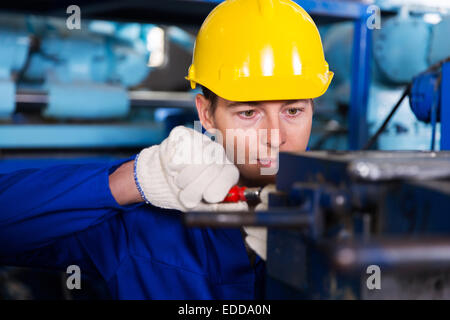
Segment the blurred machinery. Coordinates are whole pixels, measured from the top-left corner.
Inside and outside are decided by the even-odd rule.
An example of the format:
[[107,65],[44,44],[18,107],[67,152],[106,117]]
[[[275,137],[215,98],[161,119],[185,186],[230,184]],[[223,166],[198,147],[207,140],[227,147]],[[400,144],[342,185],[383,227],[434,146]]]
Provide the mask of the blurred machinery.
[[[327,58],[337,74],[328,93],[317,101],[317,118],[318,133],[312,136],[311,147],[315,149],[339,149],[344,150],[351,146],[347,143],[347,130],[341,130],[352,126],[352,121],[367,122],[368,131],[372,136],[401,96],[404,89],[415,77],[436,63],[450,56],[449,42],[445,40],[450,28],[450,8],[443,5],[439,7],[431,2],[409,1],[379,0],[374,3],[380,7],[372,7],[373,13],[378,9],[380,13],[380,29],[373,28],[371,79],[366,117],[356,119],[349,117],[347,125],[345,114],[350,102],[352,59],[350,47],[354,29],[353,25],[347,22],[333,24],[320,27]],[[416,117],[408,101],[404,100],[386,128],[378,138],[377,150],[430,150],[432,135],[436,141],[435,145],[439,149],[440,131],[435,135],[432,134],[434,126]],[[334,128],[335,133],[324,137],[321,132],[328,127]]]
[[[446,213],[450,210],[450,152],[367,151],[363,152],[316,151],[299,154],[281,153],[280,158],[280,168],[277,178],[277,192],[269,194],[269,211],[252,213],[215,213],[193,212],[184,215],[187,224],[192,226],[237,227],[248,225],[269,227],[267,247],[266,276],[266,299],[450,299],[450,221]],[[373,278],[374,270],[378,272],[378,281]]]
[[[142,82],[162,65],[175,63],[177,58],[168,56],[167,43],[172,43],[188,52],[192,51],[194,36],[178,26],[159,26],[147,23],[123,22],[111,22],[96,20],[85,20],[81,30],[68,30],[65,25],[65,17],[11,16],[4,14],[0,28],[5,31],[4,38],[8,40],[8,50],[1,57],[0,64],[5,70],[0,89],[6,96],[0,107],[0,116],[4,119],[0,129],[0,147],[4,150],[14,149],[61,148],[136,148],[160,142],[170,125],[156,121],[171,114],[175,123],[192,117],[193,95],[187,92],[187,86],[182,89],[186,92],[155,92],[145,87]],[[348,20],[355,28],[350,43],[352,60],[349,111],[350,144],[356,149],[367,139],[366,123],[355,120],[365,116],[369,85],[369,66],[371,30],[364,28],[369,15],[366,4],[358,2],[347,2],[304,0],[300,3],[322,25]],[[143,21],[143,7],[153,9],[148,12],[154,21],[170,21],[184,17],[187,22],[202,21],[206,13],[221,1],[210,0],[194,2],[176,1],[178,5],[163,4],[150,1],[141,4],[142,8],[136,3],[118,6],[124,8],[101,6],[93,7],[81,0],[80,4],[87,17],[100,18],[107,12],[116,19]],[[29,10],[51,16],[65,8],[61,2],[61,7],[48,11],[36,7]],[[168,107],[179,109],[158,111],[154,109]],[[324,131],[334,133],[334,129],[327,126]],[[34,118],[27,117],[29,112],[34,110]],[[15,11],[24,11],[10,4]]]
[[440,122],[440,150],[450,150],[450,58],[448,58],[441,63],[439,63],[428,71],[416,76],[413,81],[410,91],[410,101],[411,109],[419,120],[426,122],[431,122],[432,127],[431,150],[435,150],[435,140],[437,123]]
[[67,30],[64,19],[53,19],[31,16],[3,17],[0,26],[0,37],[3,43],[0,58],[0,90],[2,97],[0,104],[0,149],[88,148],[141,147],[161,142],[168,129],[164,124],[155,120],[155,110],[166,107],[193,112],[193,96],[187,92],[156,92],[137,88],[148,77],[152,70],[167,63],[166,41],[173,42],[190,53],[194,40],[193,36],[176,27],[163,28],[150,24],[122,23],[99,21],[85,22],[80,30]]

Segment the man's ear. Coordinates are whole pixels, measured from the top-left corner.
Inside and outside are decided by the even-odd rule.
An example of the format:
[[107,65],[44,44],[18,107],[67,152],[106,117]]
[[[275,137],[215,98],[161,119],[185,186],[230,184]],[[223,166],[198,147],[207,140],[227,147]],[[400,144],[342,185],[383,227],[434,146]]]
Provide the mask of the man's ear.
[[215,128],[214,120],[212,115],[210,111],[211,109],[210,103],[211,103],[205,96],[201,94],[197,94],[195,98],[195,102],[200,122],[205,129],[205,130],[209,131],[211,129]]

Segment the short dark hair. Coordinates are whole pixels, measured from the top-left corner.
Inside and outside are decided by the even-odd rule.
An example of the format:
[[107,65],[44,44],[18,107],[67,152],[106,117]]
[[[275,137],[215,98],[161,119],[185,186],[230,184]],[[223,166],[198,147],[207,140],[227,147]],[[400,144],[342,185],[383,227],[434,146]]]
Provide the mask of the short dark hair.
[[210,101],[210,110],[212,117],[216,111],[217,105],[218,96],[213,92],[204,86],[201,86],[202,92],[206,99]]

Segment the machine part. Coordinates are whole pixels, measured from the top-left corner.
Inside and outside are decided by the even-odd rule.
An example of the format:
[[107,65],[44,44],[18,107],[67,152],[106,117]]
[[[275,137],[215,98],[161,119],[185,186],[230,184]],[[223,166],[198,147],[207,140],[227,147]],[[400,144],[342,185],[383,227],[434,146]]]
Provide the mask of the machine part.
[[411,85],[408,85],[404,91],[402,95],[398,101],[394,106],[380,127],[376,132],[368,141],[364,146],[362,149],[365,150],[369,150],[376,141],[379,136],[385,129],[391,119],[400,106],[402,102],[406,97],[409,93],[411,89]]
[[14,82],[10,80],[0,80],[0,98],[1,96],[0,105],[0,118],[4,117],[5,118],[9,118],[14,111],[15,107],[15,99],[14,101],[15,93],[15,87],[16,87]]
[[62,119],[70,118],[87,119],[94,119],[117,118],[126,116],[129,111],[129,103],[127,91],[122,87],[110,85],[94,83],[63,84],[59,83],[48,84],[49,96],[49,102],[47,108],[43,111],[43,116]]
[[184,222],[187,226],[194,227],[216,227],[220,228],[227,227],[258,226],[293,228],[309,228],[312,224],[312,217],[305,212],[301,212],[293,210],[287,210],[277,209],[276,211],[272,210],[270,212],[258,212],[250,213],[246,211],[244,212],[227,212],[223,213],[199,212],[186,212],[183,216]]
[[[352,38],[353,29],[350,23],[336,23],[328,28],[318,27],[327,31],[322,36],[326,56],[335,73],[335,77],[326,95],[322,96],[316,102],[320,110],[336,112],[338,105],[342,103],[349,105],[345,102],[349,97],[350,82],[351,76],[350,72],[352,68],[348,68],[344,71],[346,65],[349,65],[352,60],[347,46],[341,46]],[[392,150],[410,150],[414,149],[421,150],[429,149],[430,133],[430,125],[418,121],[408,106],[408,102],[404,100],[384,131],[378,139],[377,149]],[[381,70],[376,60],[372,70],[372,82],[368,96],[369,102],[367,116],[367,121],[369,125],[370,137],[381,126],[382,122],[402,94],[403,88],[386,77]],[[392,48],[385,48],[388,53],[398,50],[404,46],[403,42],[413,41],[415,46],[420,47],[409,54],[414,55],[422,52],[422,47],[428,48],[426,59],[427,65],[436,61],[436,57],[444,55],[448,42],[443,39],[448,32],[448,28],[444,31],[443,19],[441,23],[429,26],[433,31],[435,27],[442,26],[439,32],[441,45],[437,43],[435,51],[439,51],[439,54],[434,54],[434,61],[428,57],[432,51],[429,47],[430,40],[422,44],[417,42],[412,28],[406,36],[407,31],[405,28],[405,36],[397,42],[392,41]],[[365,114],[361,113],[348,123],[350,129],[348,136],[351,141],[360,140],[359,146],[350,149],[361,149],[368,141],[367,137],[362,139],[362,135],[353,131],[352,126],[356,127],[364,123],[361,119],[365,118]],[[377,44],[382,41],[380,34],[389,18],[383,16],[383,26],[381,30],[373,30],[374,40],[374,47],[373,54],[377,54]],[[348,149],[344,143],[340,145],[328,143],[318,149]],[[416,19],[417,23],[426,24],[426,20],[420,21],[422,17]],[[317,138],[313,133],[310,141],[314,143]],[[439,142],[439,135],[436,135],[436,141]],[[387,42],[382,45],[387,47]],[[410,46],[409,42],[405,46]],[[336,66],[336,61],[340,62]],[[379,63],[388,63],[382,61]]]
[[433,25],[432,28],[430,43],[429,54],[428,59],[430,64],[435,64],[449,56],[450,50],[450,41],[448,41],[448,37],[450,28],[450,16],[442,16],[442,20],[437,24]]
[[[401,298],[412,294],[401,289],[415,288],[414,295],[425,296],[434,292],[419,287],[419,283],[427,284],[426,289],[439,279],[438,274],[443,276],[443,284],[437,287],[448,287],[447,275],[450,265],[450,239],[447,235],[450,229],[450,219],[446,213],[450,211],[450,179],[441,177],[417,181],[398,177],[393,180],[370,181],[353,178],[347,169],[351,164],[361,160],[368,160],[377,163],[406,163],[412,166],[429,162],[426,170],[432,167],[439,169],[441,163],[450,164],[450,152],[387,152],[383,151],[349,152],[313,152],[302,153],[280,153],[280,167],[277,176],[277,189],[288,196],[284,201],[276,203],[272,196],[267,213],[276,213],[281,208],[294,211],[303,202],[298,214],[311,216],[310,228],[300,228],[291,230],[268,228],[267,258],[266,265],[268,285],[276,280],[278,289],[274,297],[270,285],[267,290],[269,297],[285,298],[300,297],[306,299],[346,299],[371,298],[367,293],[368,267],[374,265],[381,269],[381,279],[390,283],[383,282],[377,297],[397,296]],[[438,293],[444,298],[449,298],[450,291]],[[318,232],[304,232],[315,227]]]
[[441,121],[441,150],[445,150],[450,149],[450,130],[448,129],[450,120],[448,116],[448,111],[450,108],[450,102],[448,98],[448,93],[450,85],[450,56],[432,66],[425,72],[414,78],[410,95],[410,101],[411,109],[419,120],[432,123],[432,133],[431,150],[434,150],[435,144],[436,123]]
[[418,119],[425,122],[431,122],[432,126],[432,138],[430,150],[435,150],[436,123],[440,120],[440,104],[439,102],[440,72],[429,71],[431,72],[426,72],[414,78],[410,95],[410,105],[412,110]]
[[441,95],[440,99],[441,107],[440,114],[441,112],[441,124],[440,147],[441,150],[450,150],[450,62],[446,63],[442,67],[441,90]]
[[355,179],[366,181],[385,181],[405,179],[414,180],[444,179],[450,177],[450,157],[445,158],[415,159],[411,158],[411,159],[394,158],[386,161],[388,159],[360,159],[352,161],[348,167],[349,174]]
[[2,45],[2,50],[0,50],[0,79],[9,79],[12,72],[17,72],[21,70],[25,64],[29,49],[30,45],[30,39],[28,35],[24,32],[1,28],[0,31],[0,37]]
[[[323,45],[325,54],[330,65],[333,66],[333,70],[335,74],[331,86],[342,85],[350,82],[352,66],[351,65],[351,56],[354,25],[350,22],[345,22],[333,24],[324,34],[323,39]],[[342,102],[349,104],[349,100]]]
[[[450,77],[445,71],[449,69],[450,62],[449,58],[447,58],[431,66],[418,76],[414,78],[413,82],[409,84],[398,101],[375,134],[372,136],[362,150],[368,150],[374,143],[385,128],[407,95],[409,95],[411,108],[416,115],[420,120],[424,119],[431,120],[433,124],[433,130],[431,147],[433,151],[435,135],[434,134],[436,122],[441,118],[440,114],[442,109],[450,109],[447,107],[448,101],[439,97],[447,91],[448,82],[444,82],[444,85],[440,85],[440,77]],[[442,146],[443,142],[441,140],[441,150],[450,149],[450,142],[448,148]],[[441,139],[444,139],[444,145],[447,138],[445,134],[441,134]],[[445,120],[444,127],[446,127],[447,119],[442,117]],[[443,103],[446,106],[442,107]]]
[[115,43],[110,50],[112,52],[114,61],[114,67],[113,71],[110,75],[110,81],[115,82],[120,82],[125,87],[131,87],[139,84],[148,76],[152,69],[148,65],[148,52],[143,49],[137,50],[140,46],[125,45],[121,43]]
[[26,125],[0,125],[0,148],[14,149],[29,148],[33,149],[54,148],[90,148],[135,147],[147,147],[147,146],[160,143],[166,136],[165,127],[163,123],[147,122],[139,124],[99,124],[95,126],[91,124],[43,125],[30,124]]
[[[381,72],[387,80],[399,84],[411,82],[412,77],[425,70],[429,67],[428,60],[428,47],[425,45],[417,45],[429,43],[430,33],[431,29],[429,24],[425,23],[421,17],[413,17],[406,13],[402,12],[398,16],[383,22],[383,28],[374,33],[374,58]],[[403,49],[398,51],[399,43]]]
[[[129,91],[125,93],[132,108],[124,121],[119,123],[115,120],[96,121],[79,115],[76,112],[72,115],[78,117],[77,122],[71,120],[70,124],[51,124],[35,115],[45,109],[49,100],[49,96],[45,91],[31,90],[19,90],[16,95],[17,108],[12,120],[14,124],[3,124],[0,128],[0,148],[15,150],[23,148],[29,148],[35,151],[39,148],[60,148],[64,149],[75,148],[110,148],[115,147],[138,148],[160,143],[172,128],[178,125],[191,125],[197,116],[195,112],[193,95],[188,92],[158,92],[142,90]],[[177,111],[177,114],[169,115],[160,111],[172,111]],[[159,111],[161,115],[157,118],[154,113]],[[155,115],[155,121],[144,120],[150,119]]]
[[160,91],[137,90],[128,92],[131,105],[136,106],[142,106],[164,108],[185,108],[193,110],[195,107],[195,96],[189,92],[164,92]]
[[368,300],[431,300],[448,300],[450,296],[450,273],[447,268],[441,269],[433,268],[430,270],[422,270],[415,272],[383,272],[380,283],[381,290],[369,290],[365,282],[361,280],[361,299]]
[[[297,183],[292,186],[291,199],[299,199],[288,208],[281,206],[271,210],[270,213],[262,211],[252,212],[211,213],[199,212],[188,212],[183,215],[185,223],[190,226],[234,227],[251,226],[281,227],[308,230],[308,234],[312,237],[317,237],[323,232],[323,220],[325,217],[324,213],[332,212],[334,214],[339,215],[349,209],[350,203],[350,198],[348,194],[335,188],[320,189],[315,185],[304,183]],[[252,190],[238,187],[233,187],[228,197],[224,202],[250,201],[259,198],[260,189],[256,188]],[[278,191],[269,194],[285,199],[286,195]],[[248,190],[251,197],[242,193]],[[277,202],[276,198],[271,200]],[[328,218],[332,218],[331,214]]]
[[369,265],[377,265],[384,271],[391,269],[409,271],[414,270],[450,268],[450,238],[434,237],[427,237],[423,236],[410,239],[400,238],[389,239],[389,238],[372,239],[366,242],[362,241],[354,241],[339,243],[333,243],[327,248],[332,263],[335,268],[341,272],[352,272],[365,270]]
[[166,28],[167,37],[174,43],[188,52],[191,53],[195,43],[195,37],[193,36],[189,33],[178,27],[174,26],[170,26]]
[[[411,81],[419,72],[423,72],[429,66],[447,57],[450,51],[447,39],[450,25],[450,18],[441,12],[437,17],[443,19],[439,22],[434,23],[427,20],[427,14],[423,15],[426,11],[414,10],[409,6],[407,8],[416,12],[414,17],[404,13],[383,23],[383,29],[374,31],[374,47],[376,84],[371,87],[369,109],[369,122],[376,123],[373,133],[381,124],[380,120],[392,109],[388,105],[394,105],[398,95],[401,95],[396,84]],[[422,81],[419,86],[414,85],[412,92],[418,89],[422,91],[422,96],[415,97],[428,100],[429,106],[419,109],[412,110],[413,103],[410,110],[406,105],[401,105],[393,118],[378,139],[377,149],[392,150],[408,150],[415,149],[422,150],[429,149],[434,150],[443,135],[439,135],[439,127],[431,116],[436,112],[436,118],[439,118],[439,109],[434,109],[433,99],[428,99],[427,95],[434,96],[439,99],[436,93],[424,93],[427,85],[432,86],[432,84]],[[390,79],[396,76],[386,73],[393,73],[398,66],[402,68],[399,72],[403,79]],[[398,123],[409,131],[399,131],[395,128]],[[417,122],[417,118],[427,118],[426,123]],[[393,20],[400,27],[394,31]],[[417,63],[410,63],[407,59],[421,61]],[[385,52],[379,52],[379,45]],[[430,77],[430,83],[436,80]],[[428,69],[431,75],[434,71]],[[394,41],[395,36],[398,41]],[[450,149],[448,147],[441,150]],[[414,69],[417,73],[413,74]],[[430,31],[426,31],[427,27]]]
[[352,59],[352,79],[349,121],[348,129],[349,131],[349,150],[356,150],[361,149],[364,144],[367,140],[368,134],[367,113],[368,100],[370,81],[371,65],[372,31],[367,26],[367,22],[370,18],[370,14],[366,7],[364,14],[355,23],[353,38]]
[[[194,96],[188,92],[167,92],[159,91],[137,90],[127,91],[129,103],[133,107],[164,108],[182,108],[194,110],[195,105]],[[16,103],[21,104],[21,112],[33,111],[38,109],[42,109],[49,101],[48,93],[46,91],[26,90],[21,90],[15,94],[15,99]]]
[[120,37],[99,35],[95,32],[79,34],[72,36],[63,36],[64,30],[52,30],[39,35],[40,43],[39,51],[33,52],[24,74],[25,79],[36,81],[41,80],[57,81],[62,83],[81,82],[110,82],[119,83],[125,87],[137,85],[149,74],[150,70],[147,65],[148,52],[144,44],[135,39],[135,44],[131,41],[126,41]]
[[0,55],[0,95],[2,98],[0,102],[0,118],[9,118],[13,112],[15,107],[15,103],[14,99],[16,86],[11,77],[13,72],[19,72],[23,67],[27,57],[30,44],[30,40],[27,34],[21,31],[1,28],[0,31],[1,46]]
[[413,12],[422,13],[430,12],[443,13],[450,12],[450,5],[447,1],[437,0],[430,0],[426,1],[420,0],[375,0],[375,4],[379,6],[383,10],[400,10],[403,6],[408,5],[408,8],[412,8],[410,9],[415,11]]
[[[439,73],[435,72],[426,72],[418,76],[413,79],[411,91],[409,95],[411,109],[419,120],[426,122],[430,122],[431,120],[432,107],[435,105],[438,100],[439,92]],[[438,111],[436,120],[439,121],[440,116],[440,112]]]

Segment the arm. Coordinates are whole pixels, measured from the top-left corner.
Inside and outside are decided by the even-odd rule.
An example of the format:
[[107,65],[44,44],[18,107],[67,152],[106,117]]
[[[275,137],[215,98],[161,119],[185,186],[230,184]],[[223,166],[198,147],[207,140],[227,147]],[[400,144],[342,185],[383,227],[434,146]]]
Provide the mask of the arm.
[[134,178],[134,160],[127,162],[123,164],[114,172],[109,176],[109,184],[111,192],[116,201],[121,205],[127,205],[129,204],[143,202],[143,200],[136,186]]
[[[126,199],[124,203],[131,203],[126,205],[122,205],[116,201],[110,189],[110,175],[120,166],[131,159],[115,161],[112,165],[99,164],[61,165],[43,169],[28,169],[0,175],[0,244],[0,256],[10,256],[49,245],[60,239],[98,224],[120,212],[128,210],[139,204]],[[128,183],[114,182],[122,172],[114,176],[112,185],[117,198],[121,199],[120,192]]]

